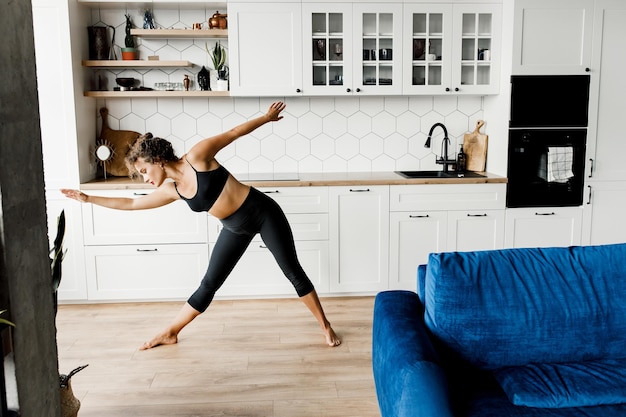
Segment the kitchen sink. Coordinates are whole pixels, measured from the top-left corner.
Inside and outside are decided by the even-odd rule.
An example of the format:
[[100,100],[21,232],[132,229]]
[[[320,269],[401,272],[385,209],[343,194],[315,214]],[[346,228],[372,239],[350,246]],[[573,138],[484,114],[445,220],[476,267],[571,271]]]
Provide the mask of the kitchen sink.
[[458,173],[454,171],[445,172],[436,170],[431,171],[425,170],[427,171],[394,171],[398,174],[406,178],[480,178],[486,176],[472,171],[468,171],[463,173]]

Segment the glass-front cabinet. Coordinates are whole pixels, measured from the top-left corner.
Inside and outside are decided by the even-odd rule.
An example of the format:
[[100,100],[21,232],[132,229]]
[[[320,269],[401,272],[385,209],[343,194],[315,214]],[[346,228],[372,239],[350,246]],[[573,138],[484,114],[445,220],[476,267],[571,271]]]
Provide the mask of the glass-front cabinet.
[[481,5],[471,4],[463,5],[405,4],[403,28],[404,35],[403,54],[404,59],[403,94],[497,94],[499,86],[500,5]]
[[303,24],[304,36],[303,51],[304,95],[357,94],[402,94],[401,14],[402,8],[400,4],[312,3],[303,3]]
[[352,69],[352,58],[350,54],[353,48],[352,41],[352,4],[326,4],[304,3],[303,8],[303,31],[304,35],[303,58],[303,82],[305,95],[322,95],[351,93],[353,84]]
[[353,59],[355,64],[354,73],[356,90],[361,90],[365,94],[402,94],[402,47],[401,43],[402,35],[402,5],[394,4],[354,3],[354,31],[355,45]]

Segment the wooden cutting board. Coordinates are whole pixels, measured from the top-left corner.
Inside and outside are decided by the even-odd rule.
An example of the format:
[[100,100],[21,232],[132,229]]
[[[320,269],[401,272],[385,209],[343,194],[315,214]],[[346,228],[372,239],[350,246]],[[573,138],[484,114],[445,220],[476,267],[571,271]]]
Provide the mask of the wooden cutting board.
[[484,120],[478,120],[475,128],[473,132],[464,134],[463,149],[466,156],[466,170],[471,171],[485,171],[486,167],[486,160],[488,140],[488,136],[479,132],[480,128],[484,125]]

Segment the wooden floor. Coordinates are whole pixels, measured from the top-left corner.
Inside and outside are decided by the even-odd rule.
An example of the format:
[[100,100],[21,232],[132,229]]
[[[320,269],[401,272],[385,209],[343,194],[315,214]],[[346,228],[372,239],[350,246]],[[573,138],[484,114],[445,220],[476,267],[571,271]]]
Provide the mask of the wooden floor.
[[256,417],[360,417],[379,416],[371,365],[372,296],[322,299],[327,316],[344,342],[340,347],[327,348],[317,322],[298,299],[214,301],[207,311],[181,332],[178,345],[160,347],[147,351],[139,351],[137,347],[165,325],[179,309],[182,303],[153,303],[70,305],[60,306],[57,318],[60,373],[65,373],[82,364],[90,365],[72,378],[72,388],[82,404],[79,417],[143,416],[148,417],[200,417],[219,416]]

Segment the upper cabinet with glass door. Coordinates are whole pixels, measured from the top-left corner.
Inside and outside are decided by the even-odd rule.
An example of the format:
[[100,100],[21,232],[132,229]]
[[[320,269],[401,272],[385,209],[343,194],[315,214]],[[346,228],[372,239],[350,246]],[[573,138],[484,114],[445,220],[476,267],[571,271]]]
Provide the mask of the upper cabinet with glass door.
[[352,92],[353,81],[351,52],[353,48],[352,39],[352,4],[332,4],[304,3],[303,8],[303,31],[304,35],[303,60],[303,82],[305,95],[341,95]]
[[404,68],[404,94],[497,94],[499,90],[500,10],[499,4],[487,5],[466,4],[460,5],[406,4],[404,18],[404,42],[403,46]]
[[357,92],[370,95],[381,94],[391,95],[402,94],[402,4],[354,3],[354,48],[353,52],[354,72],[354,86]]

